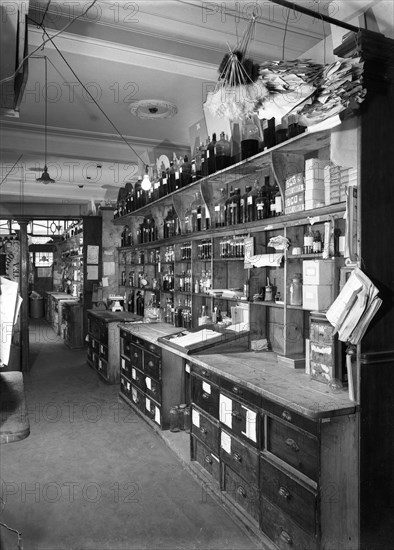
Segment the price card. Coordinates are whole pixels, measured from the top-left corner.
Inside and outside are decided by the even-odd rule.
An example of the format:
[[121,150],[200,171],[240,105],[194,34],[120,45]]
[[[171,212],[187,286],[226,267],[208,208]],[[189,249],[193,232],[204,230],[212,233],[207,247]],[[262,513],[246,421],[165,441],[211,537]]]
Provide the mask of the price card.
[[136,403],[138,399],[137,398],[137,391],[133,386],[132,389],[132,400]]
[[198,428],[200,428],[200,413],[194,409],[192,409],[192,423]]
[[190,368],[190,364],[189,363],[185,363],[185,372],[190,374],[191,370]]
[[211,394],[211,388],[210,384],[207,383],[203,381],[202,384],[202,388],[205,393],[210,394]]
[[158,423],[160,425],[161,418],[159,406],[158,408],[156,405],[155,410],[155,419],[156,423]]
[[132,368],[132,379],[135,380],[136,380],[136,369],[134,368]]
[[125,369],[125,361],[122,357],[121,359],[121,367],[124,371]]
[[231,438],[226,432],[222,431],[221,434],[221,448],[225,451],[230,455],[231,455]]
[[150,411],[151,409],[151,403],[149,398],[146,398],[146,404],[145,402],[146,410]]
[[220,421],[227,425],[230,428],[232,428],[232,400],[224,395],[220,394],[219,407],[219,417]]
[[242,407],[246,412],[246,423],[245,432],[242,432],[244,435],[256,443],[257,439],[256,426],[257,426],[256,422],[257,414],[253,411],[242,405]]
[[145,378],[146,386],[150,391],[152,389],[151,384],[151,379],[148,377]]

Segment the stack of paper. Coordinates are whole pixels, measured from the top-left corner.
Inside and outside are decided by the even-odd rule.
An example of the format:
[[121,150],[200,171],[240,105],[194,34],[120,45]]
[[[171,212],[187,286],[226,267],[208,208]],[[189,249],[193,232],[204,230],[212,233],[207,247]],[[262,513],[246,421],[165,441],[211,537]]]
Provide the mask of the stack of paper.
[[327,320],[333,325],[335,329],[334,333],[338,332],[338,336],[339,340],[353,344],[358,344],[363,336],[368,327],[370,322],[381,305],[382,301],[378,296],[378,290],[364,273],[357,267],[352,273],[337,298],[326,313]]

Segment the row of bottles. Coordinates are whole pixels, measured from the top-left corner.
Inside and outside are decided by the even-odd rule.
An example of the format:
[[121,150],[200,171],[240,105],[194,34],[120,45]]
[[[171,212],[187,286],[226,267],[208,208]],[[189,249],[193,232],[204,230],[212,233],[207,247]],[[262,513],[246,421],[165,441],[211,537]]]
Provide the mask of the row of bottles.
[[323,244],[320,231],[318,230],[314,231],[311,225],[309,225],[306,230],[303,241],[303,248],[302,250],[304,254],[320,254],[323,249]]

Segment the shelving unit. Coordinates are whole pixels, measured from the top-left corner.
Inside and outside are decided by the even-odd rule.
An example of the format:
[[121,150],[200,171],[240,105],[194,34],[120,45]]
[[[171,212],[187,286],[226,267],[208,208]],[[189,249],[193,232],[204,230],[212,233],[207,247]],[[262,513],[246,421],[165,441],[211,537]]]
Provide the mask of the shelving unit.
[[[306,259],[322,258],[321,254],[302,254],[297,256],[285,251],[281,266],[256,267],[245,269],[243,257],[221,257],[221,242],[226,239],[254,238],[254,254],[268,254],[271,250],[268,246],[269,239],[280,235],[289,239],[292,247],[302,247],[305,229],[313,216],[314,228],[324,235],[324,222],[330,222],[337,231],[344,234],[345,228],[344,216],[345,203],[332,204],[317,209],[272,217],[261,220],[191,233],[186,232],[185,216],[196,193],[201,193],[213,224],[215,203],[224,188],[228,196],[230,188],[235,185],[241,189],[268,175],[271,181],[278,184],[284,203],[286,178],[301,170],[307,158],[315,157],[329,161],[330,155],[331,131],[303,134],[269,150],[195,182],[114,221],[118,225],[127,225],[136,236],[139,225],[147,215],[152,217],[158,230],[158,241],[119,248],[119,272],[124,274],[118,292],[134,295],[131,311],[136,311],[135,298],[138,292],[143,294],[146,309],[153,300],[161,305],[161,320],[177,324],[176,310],[180,307],[190,312],[192,328],[198,326],[203,305],[210,316],[216,308],[229,317],[233,306],[238,304],[248,305],[251,339],[267,338],[273,351],[288,358],[295,356],[294,367],[301,356],[305,357],[305,342],[309,329],[309,310],[290,305],[289,284],[295,273],[302,273],[302,262]],[[169,239],[163,239],[163,221],[170,208],[174,208],[179,219],[180,233]],[[252,300],[266,284],[267,277],[273,287],[273,299],[265,302]],[[343,263],[343,258],[334,258],[336,276],[333,281],[332,297],[338,292],[339,269]],[[225,298],[217,293],[212,294],[212,289],[237,289],[236,298]],[[165,256],[171,246],[174,262],[169,264],[165,262]],[[148,281],[144,289],[138,283],[136,273]],[[210,250],[209,256],[201,255],[202,246],[208,243]],[[171,281],[170,290],[165,290],[165,281],[168,275]],[[190,245],[189,258],[184,257],[184,248]],[[247,282],[249,286],[249,296],[242,295]],[[170,306],[173,310],[172,316],[165,312]],[[280,293],[279,305],[275,300],[276,293]],[[182,326],[189,327],[187,317]],[[205,283],[207,292],[200,292]],[[185,276],[187,280],[187,289],[183,283]]]

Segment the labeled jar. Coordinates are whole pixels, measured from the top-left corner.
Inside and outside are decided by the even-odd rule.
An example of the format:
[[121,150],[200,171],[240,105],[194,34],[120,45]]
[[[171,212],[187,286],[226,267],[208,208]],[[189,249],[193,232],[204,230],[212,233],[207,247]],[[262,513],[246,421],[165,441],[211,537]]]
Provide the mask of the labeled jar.
[[291,284],[290,285],[290,305],[302,306],[302,290],[301,275],[295,275],[292,280]]

